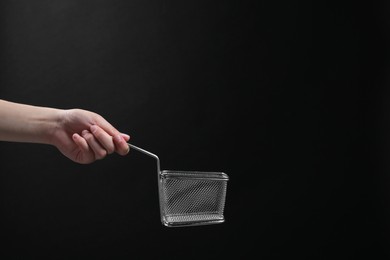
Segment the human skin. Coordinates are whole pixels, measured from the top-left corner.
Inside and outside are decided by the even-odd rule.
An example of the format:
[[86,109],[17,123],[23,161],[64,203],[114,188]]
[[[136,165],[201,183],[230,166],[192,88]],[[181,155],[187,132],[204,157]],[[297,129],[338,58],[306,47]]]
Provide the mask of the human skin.
[[38,143],[52,145],[58,148],[61,153],[73,161],[82,164],[88,164],[106,157],[107,155],[115,152],[120,155],[126,155],[129,151],[128,141],[131,137],[120,132],[99,114],[87,110],[79,109],[60,109],[48,107],[36,106],[12,102],[4,100],[0,100],[0,141]]

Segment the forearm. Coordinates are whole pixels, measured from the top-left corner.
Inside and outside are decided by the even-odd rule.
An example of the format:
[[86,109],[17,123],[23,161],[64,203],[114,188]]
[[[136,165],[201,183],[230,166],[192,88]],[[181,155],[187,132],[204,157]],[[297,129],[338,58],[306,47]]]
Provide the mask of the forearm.
[[28,142],[35,143],[43,143],[48,144],[52,143],[50,139],[60,120],[60,111],[62,110],[51,108],[34,106],[16,103],[0,100],[0,141]]

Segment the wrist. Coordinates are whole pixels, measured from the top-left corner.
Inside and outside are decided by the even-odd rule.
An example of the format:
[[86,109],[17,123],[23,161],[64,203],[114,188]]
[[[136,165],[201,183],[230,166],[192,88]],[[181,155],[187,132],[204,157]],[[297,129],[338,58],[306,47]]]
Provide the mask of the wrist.
[[58,145],[58,141],[61,137],[62,130],[66,116],[66,110],[61,109],[47,108],[48,110],[47,109],[46,119],[44,116],[42,119],[42,125],[43,127],[41,132],[42,134],[42,142],[46,144],[57,146]]

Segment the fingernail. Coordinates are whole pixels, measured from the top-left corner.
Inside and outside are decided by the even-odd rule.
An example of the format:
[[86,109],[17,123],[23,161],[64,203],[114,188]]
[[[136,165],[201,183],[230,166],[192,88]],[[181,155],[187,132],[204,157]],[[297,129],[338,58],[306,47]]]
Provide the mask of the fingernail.
[[129,141],[131,137],[129,135],[125,134],[121,134],[121,136],[125,142],[128,142]]

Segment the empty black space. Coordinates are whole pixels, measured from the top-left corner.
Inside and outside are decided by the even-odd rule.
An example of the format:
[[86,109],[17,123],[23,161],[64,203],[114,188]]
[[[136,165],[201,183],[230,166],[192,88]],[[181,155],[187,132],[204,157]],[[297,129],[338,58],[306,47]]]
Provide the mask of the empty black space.
[[78,165],[61,155],[54,147],[37,144],[0,142],[0,233],[2,238],[0,254],[5,259],[159,259],[275,259],[295,257],[299,259],[388,259],[390,226],[390,111],[389,70],[390,4],[377,2],[360,4],[356,1],[251,1],[85,0],[2,0],[0,4],[0,98],[16,102],[60,108],[83,108],[99,113],[120,130],[131,135],[131,142],[160,156],[162,169],[224,172],[229,175],[224,224],[182,228],[167,228],[160,224],[156,169],[154,160],[133,150],[125,158],[115,154],[89,165]]

